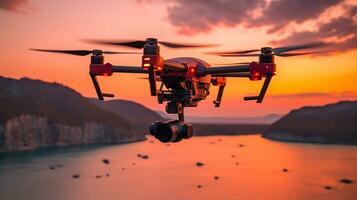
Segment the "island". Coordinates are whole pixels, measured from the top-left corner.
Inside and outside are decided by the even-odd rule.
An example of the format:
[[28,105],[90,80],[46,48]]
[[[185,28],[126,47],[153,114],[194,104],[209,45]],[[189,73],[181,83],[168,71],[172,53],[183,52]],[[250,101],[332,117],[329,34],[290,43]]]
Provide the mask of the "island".
[[357,101],[342,101],[337,103],[320,106],[311,106],[303,107],[299,109],[293,110],[279,120],[275,122],[264,131],[262,135],[263,137],[274,140],[294,142],[322,143],[327,144],[350,144],[357,145]]

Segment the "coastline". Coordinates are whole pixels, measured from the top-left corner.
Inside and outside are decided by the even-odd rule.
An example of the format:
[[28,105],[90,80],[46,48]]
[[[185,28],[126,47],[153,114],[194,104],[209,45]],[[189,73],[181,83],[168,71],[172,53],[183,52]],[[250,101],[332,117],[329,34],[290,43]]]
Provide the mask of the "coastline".
[[[293,137],[292,133],[289,137],[285,137],[280,135],[279,136],[277,132],[267,132],[269,133],[265,133],[261,134],[261,137],[267,139],[274,141],[282,142],[295,143],[313,144],[330,145],[348,145],[355,146],[357,145],[357,141],[350,141],[352,142],[344,141],[337,141],[331,140],[321,137],[317,137],[311,138],[313,137],[307,138],[302,138],[302,136],[298,137]],[[276,134],[275,136],[273,135]]]

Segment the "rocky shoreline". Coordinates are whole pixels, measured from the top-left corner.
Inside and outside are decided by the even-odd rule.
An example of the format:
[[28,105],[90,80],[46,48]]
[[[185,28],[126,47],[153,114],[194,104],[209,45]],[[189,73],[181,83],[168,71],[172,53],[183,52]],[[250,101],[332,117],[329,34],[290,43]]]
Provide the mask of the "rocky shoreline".
[[291,133],[283,132],[269,132],[261,135],[264,138],[276,141],[284,142],[299,143],[321,144],[327,144],[346,145],[357,145],[357,142],[355,141],[337,141],[330,139],[325,138],[320,136],[310,137],[308,138]]
[[21,116],[8,120],[5,124],[5,126],[0,126],[0,152],[26,150],[31,150],[39,148],[76,145],[91,144],[118,144],[145,140],[145,134],[137,134],[134,130],[122,129],[122,128],[94,122],[85,124],[78,126],[71,126],[52,122],[45,117],[40,117],[28,115],[21,115]]

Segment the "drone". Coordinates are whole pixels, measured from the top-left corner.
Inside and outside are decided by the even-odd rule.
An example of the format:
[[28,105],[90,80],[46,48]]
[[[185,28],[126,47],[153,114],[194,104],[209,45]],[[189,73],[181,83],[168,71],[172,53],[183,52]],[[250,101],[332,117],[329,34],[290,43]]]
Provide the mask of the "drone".
[[226,78],[246,78],[252,81],[258,81],[264,79],[259,95],[243,97],[245,101],[256,101],[256,103],[262,103],[272,78],[276,75],[276,65],[274,61],[274,56],[286,57],[322,53],[320,52],[298,52],[290,53],[293,51],[320,47],[325,44],[319,42],[306,44],[274,48],[270,47],[240,51],[211,52],[207,53],[224,57],[258,57],[259,61],[224,64],[217,66],[212,66],[206,62],[200,59],[191,57],[180,57],[168,59],[164,59],[160,54],[160,45],[172,48],[196,48],[213,47],[218,45],[206,44],[188,44],[159,41],[155,38],[148,38],[145,40],[86,40],[89,42],[102,45],[123,46],[139,49],[143,49],[141,66],[127,66],[115,65],[108,63],[104,63],[104,54],[139,54],[139,52],[125,52],[94,50],[64,50],[30,49],[36,51],[70,54],[72,55],[83,56],[91,55],[89,73],[99,100],[104,100],[105,97],[113,98],[115,94],[103,93],[97,79],[98,76],[111,76],[115,73],[125,73],[146,74],[149,83],[151,96],[156,96],[159,104],[166,103],[166,112],[170,114],[178,114],[178,120],[171,119],[164,121],[159,121],[153,122],[149,129],[151,134],[160,141],[164,143],[173,142],[178,142],[184,139],[190,139],[193,135],[193,128],[191,124],[185,121],[184,112],[184,107],[197,107],[199,102],[206,99],[210,93],[210,88],[211,84],[218,87],[218,93],[216,98],[213,102],[215,107],[220,107],[226,83]]

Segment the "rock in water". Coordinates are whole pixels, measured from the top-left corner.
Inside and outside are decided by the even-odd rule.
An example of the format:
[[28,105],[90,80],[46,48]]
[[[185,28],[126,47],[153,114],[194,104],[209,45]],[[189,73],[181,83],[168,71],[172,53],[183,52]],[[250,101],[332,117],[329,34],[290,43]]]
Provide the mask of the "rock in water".
[[288,172],[288,169],[284,168],[283,171],[284,172]]
[[197,188],[202,188],[202,185],[197,185]]
[[72,178],[77,179],[75,178],[80,178],[80,175],[79,174],[76,174],[72,175]]
[[333,189],[332,188],[331,186],[324,186],[324,189],[329,190]]
[[111,162],[107,159],[102,159],[102,162],[105,164],[109,164]]
[[353,181],[349,179],[347,179],[343,178],[345,179],[340,179],[340,182],[345,184],[349,184],[353,183]]
[[148,159],[150,157],[147,155],[142,155],[141,158],[144,159]]
[[220,178],[218,176],[214,176],[214,179],[217,180]]
[[204,163],[200,162],[196,162],[196,166],[199,167],[205,166],[204,165]]

